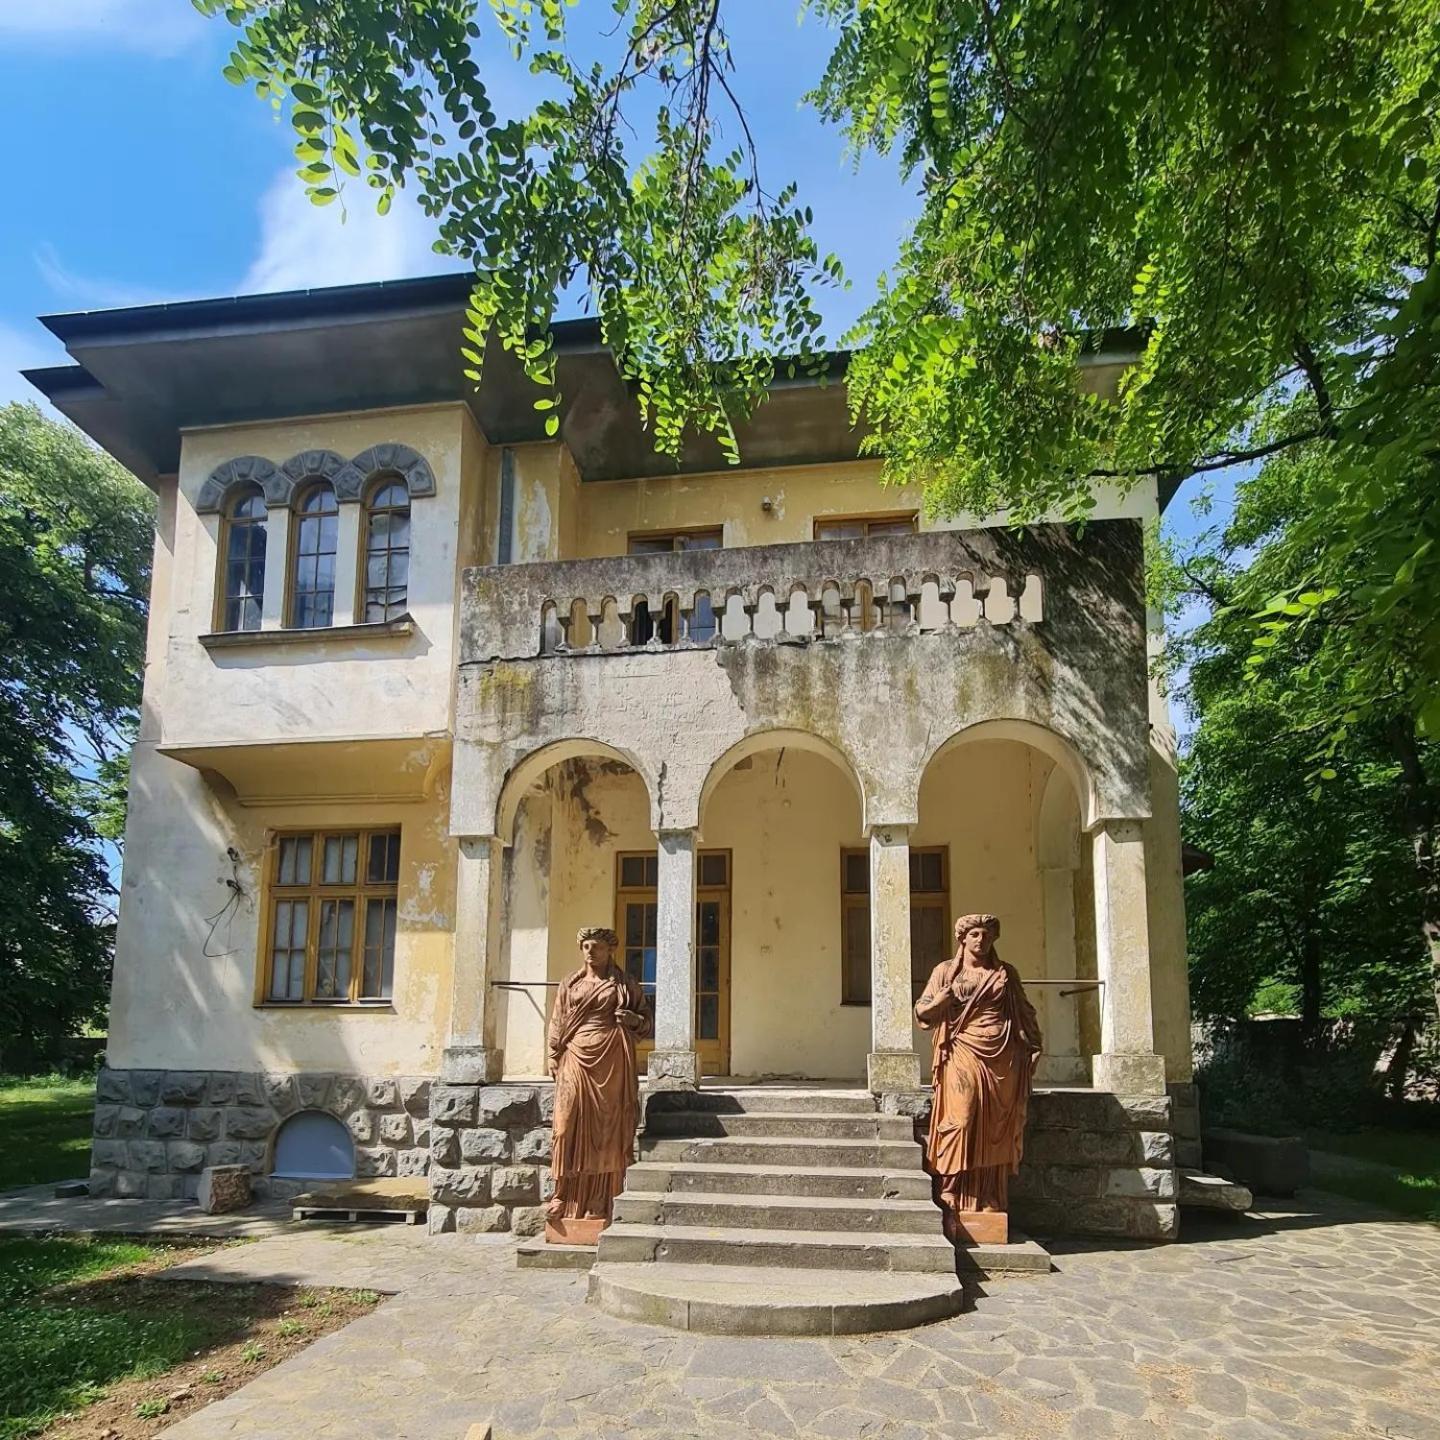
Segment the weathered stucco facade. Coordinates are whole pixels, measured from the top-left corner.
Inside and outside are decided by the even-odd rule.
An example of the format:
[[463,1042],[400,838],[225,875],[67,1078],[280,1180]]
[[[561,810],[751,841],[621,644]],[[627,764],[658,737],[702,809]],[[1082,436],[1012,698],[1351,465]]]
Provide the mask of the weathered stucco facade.
[[[561,344],[566,407],[559,439],[542,440],[524,387],[496,361],[481,393],[464,386],[453,359],[459,292],[417,284],[54,321],[80,364],[45,380],[57,401],[155,487],[159,503],[143,714],[133,767],[108,1056],[94,1158],[96,1186],[128,1193],[189,1193],[199,1163],[246,1162],[265,1180],[284,1121],[313,1109],[345,1124],[364,1173],[432,1173],[438,1224],[532,1228],[545,1185],[544,1018],[581,924],[638,925],[632,959],[653,987],[657,1035],[646,1059],[651,1089],[696,1085],[703,1073],[861,1081],[903,1114],[915,1112],[930,1059],[911,1015],[916,979],[957,913],[998,912],[1002,953],[1033,985],[1047,1040],[1040,1081],[1125,1097],[1081,1118],[1113,1131],[1067,1179],[1065,1143],[1084,1105],[1040,1107],[1048,1137],[1022,1191],[1055,1220],[1066,1184],[1094,1198],[1090,1227],[1157,1236],[1173,1232],[1173,1153],[1155,1135],[1187,1134],[1191,1078],[1173,731],[1146,673],[1155,638],[1144,608],[1142,527],[1159,511],[1154,487],[1100,495],[1092,524],[1009,529],[925,518],[918,494],[881,486],[877,464],[857,458],[839,387],[780,391],[741,438],[748,467],[727,471],[701,448],[668,475],[635,439],[636,422],[591,336]],[[378,891],[355,888],[348,925],[375,903],[391,905],[383,987],[354,978],[371,953],[358,929],[327,940],[328,870],[306,891],[281,884],[295,836],[318,858],[328,844],[398,845]],[[267,530],[255,628],[225,628],[223,604],[237,498],[252,493]],[[404,603],[367,622],[376,486],[406,487]],[[294,624],[297,576],[318,542],[333,614],[326,625]],[[817,540],[818,525],[876,515],[912,532]],[[337,945],[348,945],[349,996],[324,991]],[[276,967],[292,953],[305,983],[277,1000]],[[322,533],[306,506],[332,494]],[[409,366],[379,363],[403,345]]]

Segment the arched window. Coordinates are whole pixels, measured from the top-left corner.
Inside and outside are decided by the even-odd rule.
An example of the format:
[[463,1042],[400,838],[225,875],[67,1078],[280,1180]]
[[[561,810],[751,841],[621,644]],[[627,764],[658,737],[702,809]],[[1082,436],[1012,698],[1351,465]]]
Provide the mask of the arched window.
[[330,1115],[317,1111],[301,1111],[287,1119],[280,1127],[275,1142],[272,1174],[278,1178],[301,1179],[349,1179],[355,1176],[354,1142],[346,1126]]
[[382,477],[372,491],[365,509],[364,572],[364,596],[363,619],[367,622],[380,622],[396,618],[405,613],[408,602],[408,567],[410,544],[410,497],[405,481],[397,476]]
[[222,544],[223,563],[220,627],[223,631],[260,630],[266,561],[267,513],[264,498],[258,486],[247,486],[235,493],[226,511]]
[[322,482],[306,490],[297,506],[291,582],[290,626],[297,628],[328,627],[334,623],[335,576],[338,533],[338,507],[333,486]]

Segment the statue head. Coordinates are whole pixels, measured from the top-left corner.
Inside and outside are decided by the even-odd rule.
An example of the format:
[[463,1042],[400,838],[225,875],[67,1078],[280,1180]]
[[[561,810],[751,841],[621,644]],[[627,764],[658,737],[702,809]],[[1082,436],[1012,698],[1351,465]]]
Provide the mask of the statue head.
[[582,958],[593,970],[602,971],[612,962],[619,943],[618,936],[614,930],[604,927],[587,926],[580,929],[576,935]]
[[954,928],[954,938],[958,946],[978,960],[984,960],[989,956],[1000,931],[999,918],[992,914],[977,913],[960,916],[956,921]]

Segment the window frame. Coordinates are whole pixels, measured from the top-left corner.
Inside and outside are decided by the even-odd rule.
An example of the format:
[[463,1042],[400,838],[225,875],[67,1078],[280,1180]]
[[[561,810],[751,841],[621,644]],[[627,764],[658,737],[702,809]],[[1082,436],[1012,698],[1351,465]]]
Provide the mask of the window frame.
[[866,535],[851,539],[873,539],[868,528],[873,525],[892,525],[902,522],[909,522],[912,533],[919,533],[919,510],[903,510],[893,512],[864,512],[853,514],[829,514],[812,516],[812,541],[819,543],[845,543],[837,540],[822,540],[817,532],[822,525],[847,524],[864,524],[867,528]]
[[[369,899],[386,899],[395,901],[398,939],[399,874],[403,857],[403,826],[396,824],[369,826],[337,825],[280,828],[267,832],[254,1002],[255,1008],[296,1009],[394,1009],[394,969],[398,944],[391,954],[391,995],[363,996],[365,917]],[[352,924],[348,995],[316,997],[315,992],[319,958],[318,933],[323,899],[348,899],[355,901],[355,918]],[[279,901],[304,898],[309,904],[306,927],[304,977],[301,998],[284,999],[271,996],[275,914]],[[357,837],[356,878],[354,884],[325,884],[317,879],[327,838]],[[278,880],[282,840],[308,838],[312,844],[310,877],[307,885],[279,885]],[[371,845],[376,837],[395,837],[397,850],[394,881],[369,882],[367,878]]]
[[[290,509],[289,538],[287,548],[284,613],[285,628],[304,631],[329,629],[343,623],[337,616],[338,591],[335,582],[339,577],[339,561],[341,541],[341,504],[333,483],[323,476],[311,476],[297,486]],[[326,625],[299,625],[297,617],[299,595],[297,587],[301,532],[307,516],[302,508],[308,498],[322,489],[328,490],[335,505],[334,515],[335,527],[334,572],[332,576],[330,615]],[[316,590],[308,593],[317,595],[324,592]],[[318,550],[317,555],[326,553]]]
[[[361,507],[354,613],[361,623],[390,623],[409,613],[413,527],[413,501],[406,478],[397,471],[386,471],[375,475],[367,486]],[[410,525],[404,550],[406,557],[405,597],[398,615],[385,617],[382,621],[373,622],[368,620],[369,566],[374,497],[391,484],[398,484],[404,489],[406,497],[404,512]],[[391,514],[400,513],[397,507],[386,506],[382,513]],[[387,547],[386,556],[393,555],[398,547]]]
[[[213,632],[228,634],[255,634],[264,627],[264,590],[271,560],[269,522],[269,507],[261,487],[251,482],[235,489],[225,500],[218,537],[216,577],[212,624]],[[254,629],[237,628],[232,630],[226,624],[229,599],[228,587],[230,540],[237,523],[248,528],[260,528],[265,532],[266,551],[262,569],[262,585],[260,598],[260,621]],[[264,511],[263,517],[236,522],[235,511],[241,501],[259,497]]]
[[[865,954],[870,953],[869,932],[870,895],[868,847],[842,846],[840,850],[839,884],[840,888],[840,1004],[845,1007],[868,1008],[873,1005],[873,994],[864,999],[852,998],[849,990],[850,978],[846,969],[850,929],[854,924],[853,913],[858,910],[865,914],[866,937]],[[946,926],[952,913],[951,890],[950,848],[948,844],[909,846],[909,858],[930,854],[939,854],[941,862],[941,887],[934,891],[917,891],[910,886],[910,912],[913,934],[913,920],[916,909],[940,911]],[[846,891],[847,861],[853,857],[863,858],[866,880],[864,891]],[[915,985],[914,958],[912,949],[911,972],[912,990]]]

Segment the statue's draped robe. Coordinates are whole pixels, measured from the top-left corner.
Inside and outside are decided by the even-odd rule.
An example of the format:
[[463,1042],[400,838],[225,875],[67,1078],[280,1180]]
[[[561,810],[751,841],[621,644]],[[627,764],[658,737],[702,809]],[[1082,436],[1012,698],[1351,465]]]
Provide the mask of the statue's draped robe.
[[618,1023],[614,1015],[620,1008],[645,1013],[643,992],[614,964],[598,979],[584,966],[561,983],[549,1026],[548,1047],[555,1084],[552,1166],[556,1192],[548,1210],[552,1218],[611,1218],[614,1197],[623,1188],[624,1176],[631,1159],[639,1111],[635,1032]]
[[[1009,1177],[1019,1166],[1033,1069],[1042,1042],[1037,1015],[1025,996],[1019,974],[1009,965],[964,968],[961,960],[950,959],[935,967],[915,1011],[921,1027],[934,1030],[933,1099],[927,1148],[929,1166],[938,1179],[942,1198],[958,1212],[1006,1209]],[[959,1001],[948,990],[958,975],[966,989]]]

